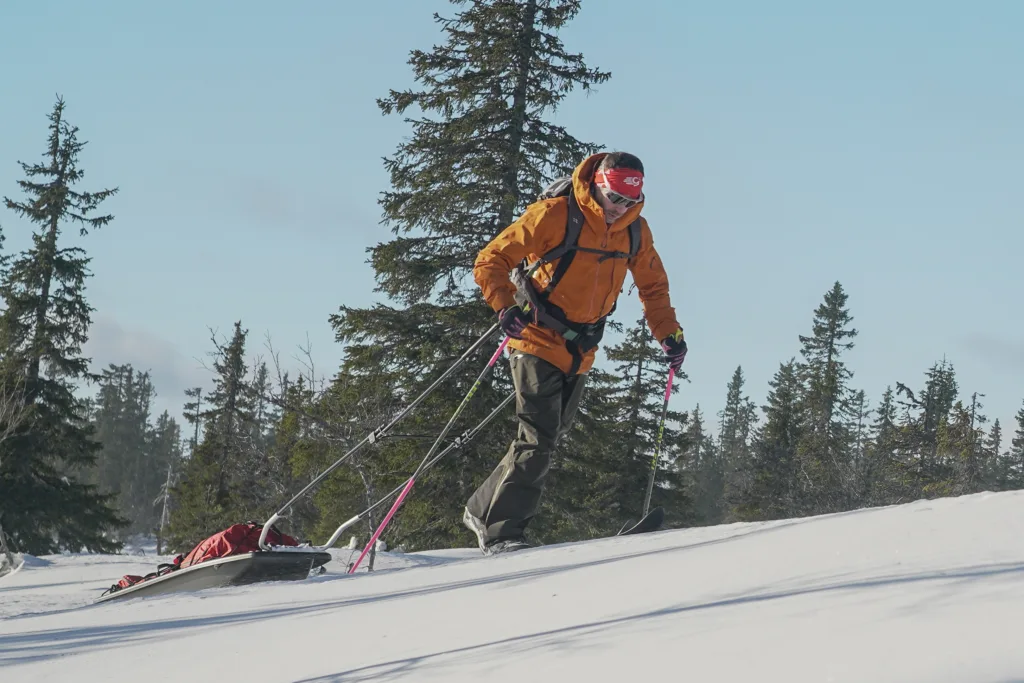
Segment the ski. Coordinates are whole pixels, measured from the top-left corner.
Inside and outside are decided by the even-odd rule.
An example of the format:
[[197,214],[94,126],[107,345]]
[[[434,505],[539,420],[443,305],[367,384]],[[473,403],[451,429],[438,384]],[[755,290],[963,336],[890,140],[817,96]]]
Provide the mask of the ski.
[[631,535],[656,531],[660,528],[664,520],[664,509],[660,506],[653,509],[638,522],[630,527],[628,522],[623,527],[617,535],[618,536]]

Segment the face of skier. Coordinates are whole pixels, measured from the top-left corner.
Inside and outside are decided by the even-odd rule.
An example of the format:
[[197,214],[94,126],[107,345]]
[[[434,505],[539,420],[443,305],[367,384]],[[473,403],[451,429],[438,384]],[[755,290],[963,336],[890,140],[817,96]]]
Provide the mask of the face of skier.
[[595,198],[602,207],[608,224],[612,224],[634,205],[643,200],[642,189],[643,176],[639,171],[623,168],[598,170],[594,176]]

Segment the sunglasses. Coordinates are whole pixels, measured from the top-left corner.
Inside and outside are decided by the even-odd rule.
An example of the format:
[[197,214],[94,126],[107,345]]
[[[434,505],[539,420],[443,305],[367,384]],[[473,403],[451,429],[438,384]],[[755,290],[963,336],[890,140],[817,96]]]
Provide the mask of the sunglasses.
[[626,196],[599,185],[595,185],[611,203],[629,208],[639,203],[644,199],[643,195],[636,199],[632,198]]

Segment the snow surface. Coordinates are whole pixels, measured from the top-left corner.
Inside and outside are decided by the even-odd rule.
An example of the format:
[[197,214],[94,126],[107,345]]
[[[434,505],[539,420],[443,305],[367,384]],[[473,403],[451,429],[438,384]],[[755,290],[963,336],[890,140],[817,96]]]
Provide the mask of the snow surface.
[[690,529],[545,547],[485,559],[474,549],[378,555],[378,572],[345,575],[346,564],[359,550],[336,549],[327,574],[298,582],[262,584],[93,605],[92,601],[123,574],[151,572],[162,558],[147,555],[56,555],[28,564],[0,581],[0,682],[175,681],[418,681],[528,682],[623,681],[1024,682],[1024,657],[1020,629],[1024,613],[1024,491],[926,501],[814,518]]

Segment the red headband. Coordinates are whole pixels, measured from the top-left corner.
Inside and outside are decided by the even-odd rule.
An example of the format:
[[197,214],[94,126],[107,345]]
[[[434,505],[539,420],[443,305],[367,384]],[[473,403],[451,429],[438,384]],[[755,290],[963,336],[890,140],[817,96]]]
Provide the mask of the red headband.
[[643,174],[636,170],[625,168],[615,168],[606,170],[596,170],[594,178],[596,183],[619,194],[635,199],[641,196],[643,181]]

